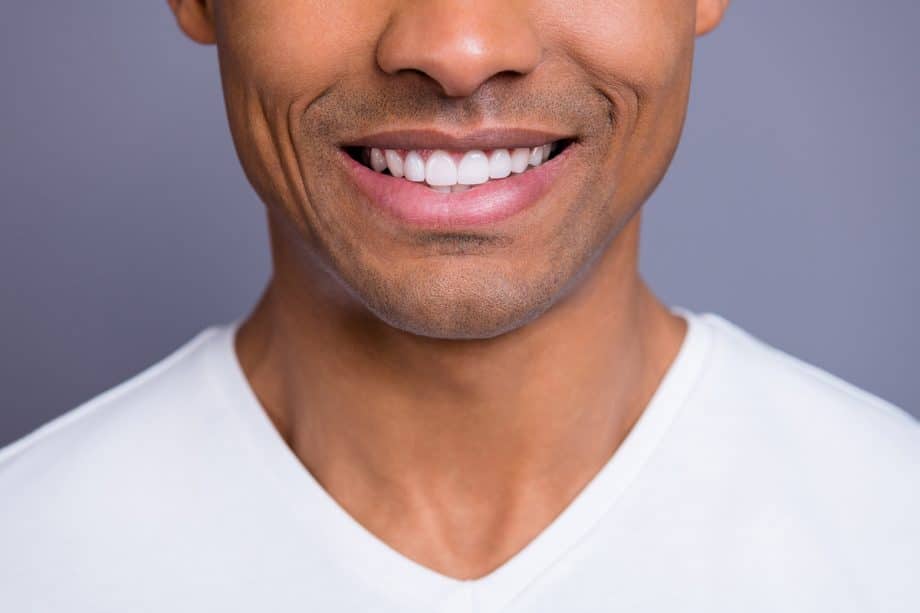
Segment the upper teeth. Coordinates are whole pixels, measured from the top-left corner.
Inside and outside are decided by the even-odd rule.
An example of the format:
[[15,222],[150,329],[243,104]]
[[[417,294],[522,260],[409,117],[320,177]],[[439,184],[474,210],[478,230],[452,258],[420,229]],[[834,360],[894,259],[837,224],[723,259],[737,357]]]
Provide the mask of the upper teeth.
[[552,150],[552,143],[530,148],[494,149],[489,151],[477,150],[468,151],[462,154],[436,150],[429,152],[415,150],[403,151],[391,149],[370,148],[369,163],[372,169],[381,173],[388,169],[394,177],[401,177],[416,182],[423,182],[442,191],[463,191],[470,186],[482,184],[492,179],[502,179],[513,173],[523,173],[530,166],[539,166],[548,159]]

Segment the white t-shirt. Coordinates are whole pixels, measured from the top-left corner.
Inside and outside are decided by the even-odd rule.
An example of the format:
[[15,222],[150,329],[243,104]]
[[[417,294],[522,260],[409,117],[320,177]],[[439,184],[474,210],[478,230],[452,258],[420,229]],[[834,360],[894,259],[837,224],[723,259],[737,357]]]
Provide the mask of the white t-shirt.
[[672,308],[689,320],[689,331],[675,360],[637,424],[608,462],[560,516],[512,559],[484,578],[467,581],[452,579],[416,563],[374,536],[344,511],[292,454],[261,408],[241,370],[233,348],[234,325],[207,329],[162,362],[0,451],[0,612],[245,612],[506,613],[639,612],[920,612],[920,426],[902,410],[769,346],[719,316]]

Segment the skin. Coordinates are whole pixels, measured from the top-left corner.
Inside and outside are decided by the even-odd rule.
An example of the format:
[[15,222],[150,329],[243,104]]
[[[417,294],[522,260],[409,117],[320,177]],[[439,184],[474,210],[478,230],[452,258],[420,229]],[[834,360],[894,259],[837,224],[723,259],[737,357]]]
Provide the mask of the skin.
[[[659,301],[637,273],[640,208],[663,176],[678,144],[687,104],[695,39],[718,25],[729,0],[500,0],[265,0],[169,0],[179,25],[190,38],[218,48],[229,123],[243,169],[266,206],[275,272],[262,298],[237,335],[236,351],[250,384],[286,443],[343,509],[398,552],[443,575],[465,579],[481,578],[505,563],[556,518],[615,452],[647,405],[685,338],[686,324]],[[455,134],[493,126],[541,129],[576,138],[566,172],[534,208],[496,224],[472,229],[419,230],[380,214],[350,182],[336,158],[343,143],[383,129],[434,128]]]

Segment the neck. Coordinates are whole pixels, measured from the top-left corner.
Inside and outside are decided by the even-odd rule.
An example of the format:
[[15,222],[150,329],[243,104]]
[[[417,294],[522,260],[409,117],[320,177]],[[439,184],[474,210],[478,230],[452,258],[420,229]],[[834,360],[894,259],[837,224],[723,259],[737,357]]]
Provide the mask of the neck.
[[[491,339],[454,341],[420,337],[393,328],[368,315],[341,306],[341,301],[327,279],[288,278],[276,246],[274,278],[260,304],[240,329],[236,342],[241,364],[257,396],[287,443],[324,488],[364,525],[385,524],[384,515],[459,526],[475,520],[520,531],[519,541],[527,542],[565,506],[613,454],[643,410],[678,351],[686,326],[654,297],[637,274],[638,214],[567,297],[528,325]],[[439,566],[475,576],[499,563],[521,545],[511,543],[505,552],[465,565],[442,561]]]

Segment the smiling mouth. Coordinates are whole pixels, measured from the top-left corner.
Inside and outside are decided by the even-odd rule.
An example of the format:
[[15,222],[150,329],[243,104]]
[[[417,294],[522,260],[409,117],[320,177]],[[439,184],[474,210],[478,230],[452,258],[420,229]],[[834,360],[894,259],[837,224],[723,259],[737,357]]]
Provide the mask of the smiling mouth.
[[400,224],[436,231],[452,231],[495,224],[537,206],[559,180],[567,177],[561,169],[570,165],[580,147],[576,136],[520,128],[487,128],[463,133],[454,133],[435,130],[396,130],[380,132],[339,145],[340,157],[347,175],[372,208]]
[[541,166],[561,153],[572,143],[572,139],[560,139],[535,146],[482,149],[454,150],[448,149],[411,149],[359,146],[345,146],[344,151],[352,159],[377,173],[427,186],[434,191],[442,193],[453,193],[464,192],[483,185],[496,183],[515,175],[521,175]]

